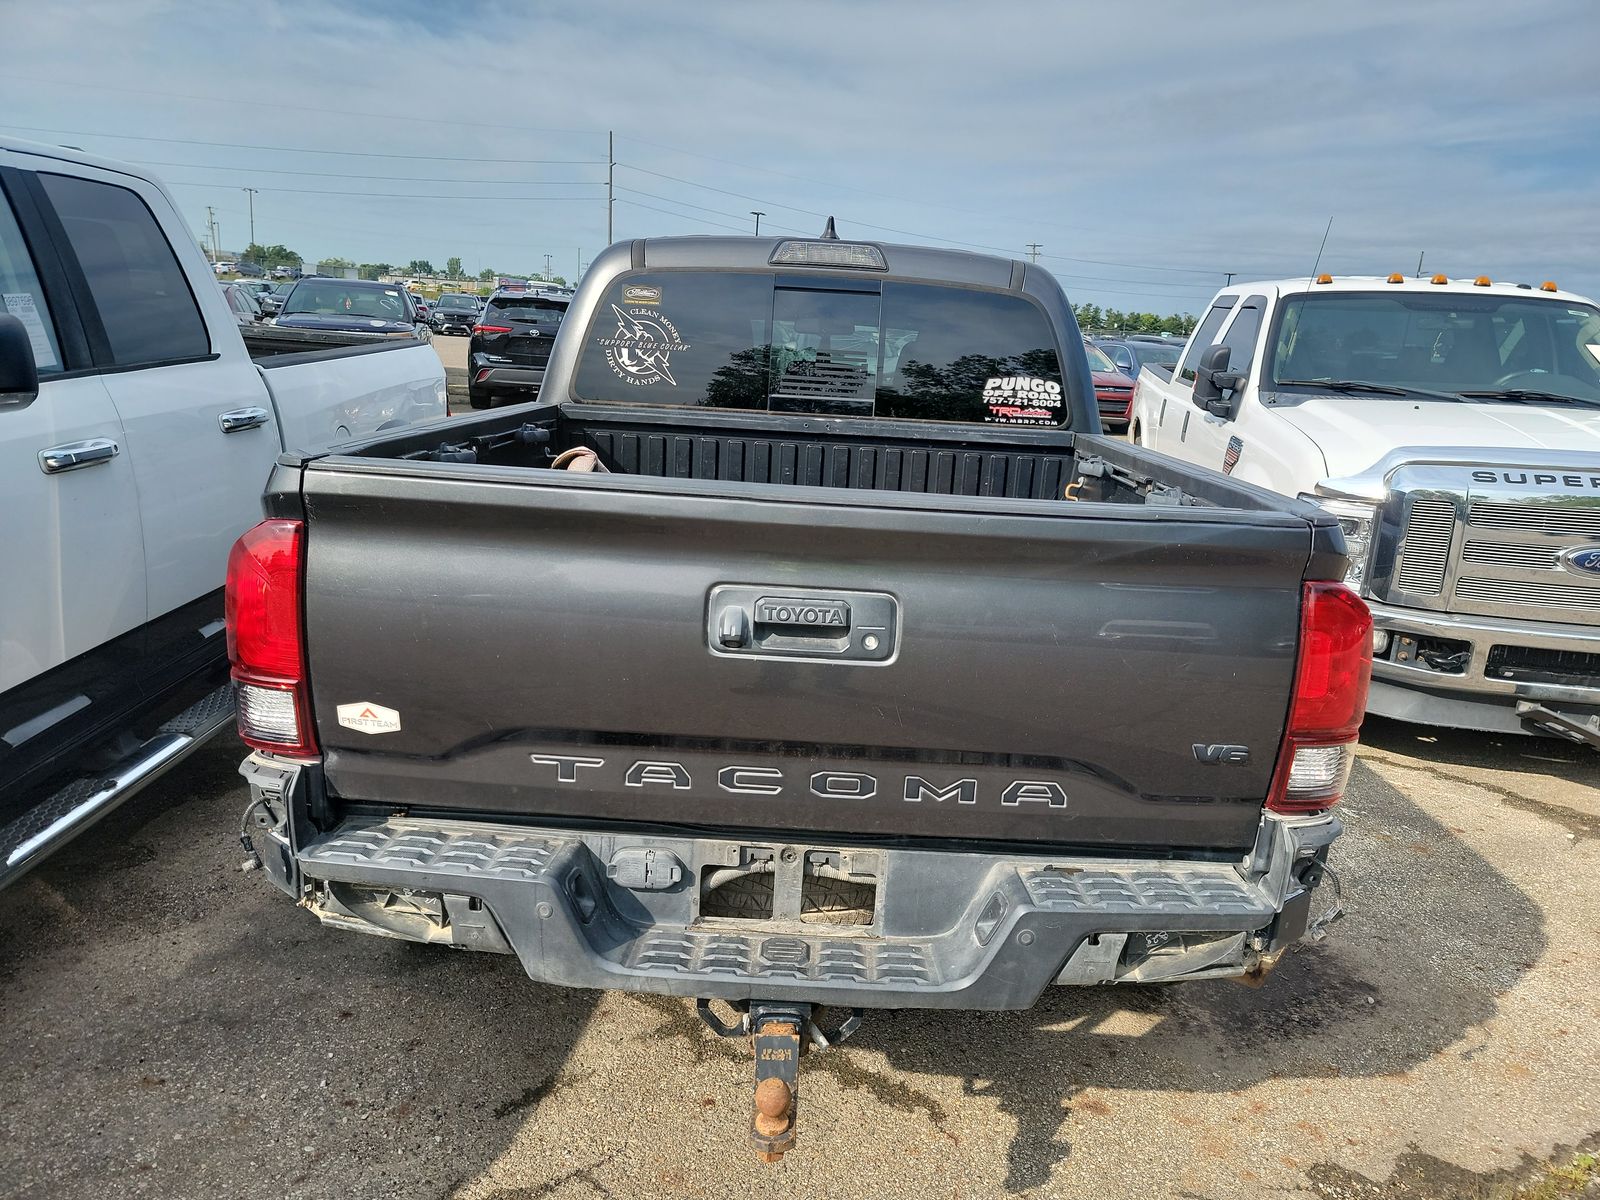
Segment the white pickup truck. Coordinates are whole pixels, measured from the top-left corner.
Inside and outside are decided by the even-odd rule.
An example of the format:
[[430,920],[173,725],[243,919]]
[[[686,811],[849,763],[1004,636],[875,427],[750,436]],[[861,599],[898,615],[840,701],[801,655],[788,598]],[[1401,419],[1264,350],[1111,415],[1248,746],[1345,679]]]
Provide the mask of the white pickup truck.
[[1600,308],[1549,283],[1512,285],[1477,279],[1399,276],[1301,279],[1235,285],[1218,294],[1172,372],[1146,367],[1138,378],[1130,434],[1138,444],[1321,504],[1339,516],[1352,550],[1351,584],[1359,587],[1376,617],[1374,672],[1368,711],[1419,723],[1480,730],[1551,734],[1600,746]]
[[241,332],[204,256],[162,186],[141,170],[59,148],[0,139],[0,510],[5,513],[0,584],[0,887],[233,720],[223,632],[223,585],[229,547],[259,517],[261,488],[281,451],[315,448],[446,415],[444,373],[435,351],[417,338],[264,329]]

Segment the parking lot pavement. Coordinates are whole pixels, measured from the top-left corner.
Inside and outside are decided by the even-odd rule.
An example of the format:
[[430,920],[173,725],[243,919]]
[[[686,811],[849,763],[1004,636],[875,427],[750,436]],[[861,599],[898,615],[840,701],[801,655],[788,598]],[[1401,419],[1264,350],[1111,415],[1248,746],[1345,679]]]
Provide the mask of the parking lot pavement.
[[240,744],[226,738],[192,759],[0,898],[4,1049],[0,1062],[0,1194],[25,1197],[491,1198],[625,1196],[1233,1196],[1480,1197],[1600,1135],[1600,962],[1592,952],[1600,927],[1600,755],[1554,743],[1428,732],[1374,721],[1344,809],[1350,829],[1334,858],[1351,912],[1325,943],[1293,952],[1259,991],[1224,982],[1125,989],[1053,989],[1033,1012],[1009,1014],[874,1013],[848,1046],[807,1059],[802,1070],[802,1143],[779,1166],[760,1166],[745,1147],[749,1067],[737,1043],[712,1040],[685,1001],[535,987],[511,960],[324,930],[239,864]]
[[436,334],[431,339],[431,343],[447,371],[453,370],[464,371],[467,364],[469,338],[457,335]]

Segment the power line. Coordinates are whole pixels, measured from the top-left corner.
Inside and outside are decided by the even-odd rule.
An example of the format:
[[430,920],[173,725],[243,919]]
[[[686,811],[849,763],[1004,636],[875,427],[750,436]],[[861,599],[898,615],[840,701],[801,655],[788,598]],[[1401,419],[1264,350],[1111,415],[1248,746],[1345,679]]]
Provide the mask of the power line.
[[514,180],[470,178],[378,175],[341,172],[300,171],[274,168],[222,166],[202,163],[133,159],[129,160],[143,166],[188,168],[238,173],[396,182],[442,182],[469,185],[562,186],[601,186],[604,180]]
[[1042,244],[1033,242],[1027,244],[1027,249],[1030,255],[1031,261],[1036,264],[1038,260],[1040,250],[1042,249]]
[[[269,187],[258,190],[273,193],[343,196],[371,199],[412,200],[420,199],[529,202],[575,202],[592,203],[594,197],[550,196],[515,196],[493,195],[346,191],[342,190]],[[174,186],[212,188],[224,186],[217,183],[179,180],[166,180]],[[592,183],[586,183],[582,186],[600,186]]]
[[554,160],[517,158],[415,155],[349,150],[330,150],[242,143],[170,138],[142,135],[128,135],[11,125],[7,128],[31,132],[41,132],[72,136],[103,138],[110,140],[130,140],[218,148],[305,154],[333,155],[340,157],[364,157],[419,161],[490,163],[514,165],[605,165],[607,160],[601,159]]
[[[617,166],[698,189],[715,192],[751,202],[766,203],[773,207],[825,219],[829,214],[862,227],[930,241],[939,241],[967,248],[996,252],[1009,256],[1015,252],[1008,247],[972,242],[872,223],[852,216],[825,213],[779,202],[774,200],[701,183],[619,161]],[[1166,267],[1060,255],[1045,255],[1040,257],[1060,261],[1085,263],[1156,272],[1191,274],[1215,274],[1206,269]]]
[[[198,95],[119,86],[73,79],[73,90],[89,89],[199,102],[244,105],[258,112],[261,107],[260,100],[241,100],[233,97]],[[285,110],[306,111],[325,116],[346,116],[375,118],[387,122],[395,121],[396,113],[332,109],[320,106],[288,103],[274,99],[271,105],[272,111]],[[498,124],[474,120],[466,121],[424,117],[407,112],[403,122],[408,125],[420,123],[510,130],[522,133],[528,132],[526,125]],[[59,79],[8,72],[7,79],[22,79],[55,86],[61,84]],[[540,132],[579,135],[597,135],[602,131],[590,129],[560,129],[541,126]]]

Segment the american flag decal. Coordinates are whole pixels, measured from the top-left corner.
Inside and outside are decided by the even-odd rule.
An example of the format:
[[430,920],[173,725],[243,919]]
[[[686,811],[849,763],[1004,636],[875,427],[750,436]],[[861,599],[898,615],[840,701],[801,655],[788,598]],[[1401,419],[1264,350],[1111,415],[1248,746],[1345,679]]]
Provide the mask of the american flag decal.
[[1231,474],[1238,462],[1243,448],[1243,442],[1238,436],[1232,436],[1229,440],[1223,458],[1222,469],[1225,474]]

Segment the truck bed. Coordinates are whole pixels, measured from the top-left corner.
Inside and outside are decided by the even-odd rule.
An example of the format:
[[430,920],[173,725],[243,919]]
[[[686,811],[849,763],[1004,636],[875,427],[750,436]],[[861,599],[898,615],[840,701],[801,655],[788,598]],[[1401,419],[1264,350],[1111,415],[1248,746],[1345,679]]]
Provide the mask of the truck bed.
[[[1239,853],[1255,838],[1290,695],[1303,577],[1338,577],[1344,551],[1333,520],[1316,509],[1101,438],[1064,432],[664,409],[542,405],[508,409],[374,439],[322,458],[285,457],[269,491],[269,512],[307,520],[305,623],[313,703],[332,803],[517,820],[818,834],[826,837]],[[338,722],[341,706],[371,704],[396,711],[400,729],[376,734]],[[579,444],[598,450],[609,475],[543,469],[554,454]],[[1247,762],[1208,766],[1193,749],[1211,743],[1252,748]],[[744,646],[718,642],[729,607],[756,621]],[[828,627],[833,605],[846,628]]]

